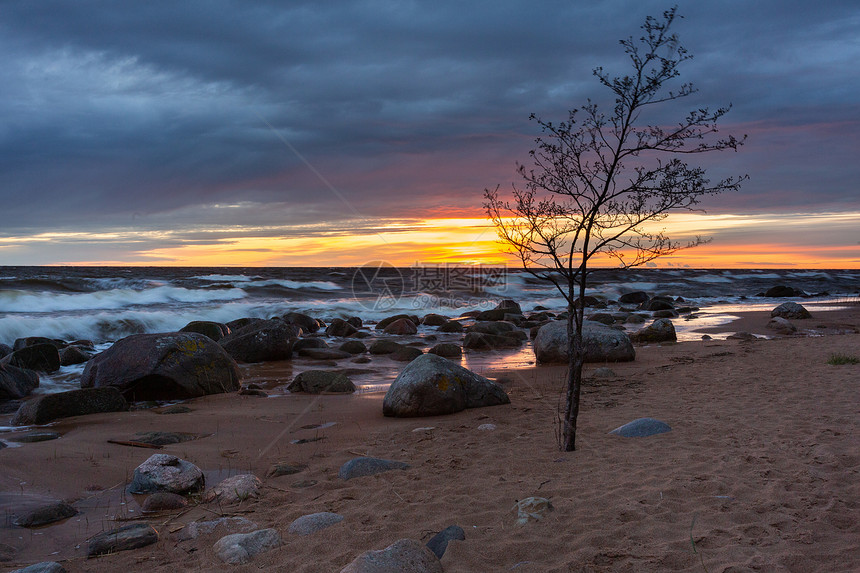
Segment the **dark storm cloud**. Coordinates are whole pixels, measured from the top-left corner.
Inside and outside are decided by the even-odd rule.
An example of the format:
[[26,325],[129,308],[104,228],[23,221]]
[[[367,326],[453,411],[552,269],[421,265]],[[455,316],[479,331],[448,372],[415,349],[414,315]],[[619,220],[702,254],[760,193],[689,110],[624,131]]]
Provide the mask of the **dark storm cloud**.
[[[657,15],[670,5],[655,1],[563,2],[157,2],[6,2],[0,11],[0,85],[0,194],[6,215],[2,234],[33,233],[53,228],[87,230],[113,226],[151,228],[168,225],[221,225],[287,224],[478,207],[481,188],[512,181],[515,160],[525,161],[535,132],[528,113],[554,118],[591,97],[607,101],[590,72],[597,65],[623,74],[626,66],[616,40],[637,33],[645,14]],[[690,103],[735,106],[726,121],[752,137],[738,156],[707,160],[717,173],[749,172],[754,178],[741,194],[714,202],[713,207],[728,209],[816,208],[832,203],[857,205],[858,151],[857,107],[860,12],[855,2],[692,2],[681,2],[677,33],[696,57],[682,72],[702,90]],[[218,203],[248,203],[238,221],[209,206]]]

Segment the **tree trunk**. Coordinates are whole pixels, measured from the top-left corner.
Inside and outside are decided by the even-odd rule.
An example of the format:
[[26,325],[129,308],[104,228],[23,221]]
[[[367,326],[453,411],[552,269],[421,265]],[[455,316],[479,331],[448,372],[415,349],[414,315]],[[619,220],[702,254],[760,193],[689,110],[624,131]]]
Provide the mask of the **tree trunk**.
[[[579,409],[582,375],[584,360],[584,352],[582,340],[582,326],[584,314],[584,281],[580,288],[579,305],[569,303],[567,323],[568,345],[568,365],[566,391],[566,403],[563,424],[563,436],[562,451],[575,451],[576,426]],[[573,287],[569,292],[573,293]]]

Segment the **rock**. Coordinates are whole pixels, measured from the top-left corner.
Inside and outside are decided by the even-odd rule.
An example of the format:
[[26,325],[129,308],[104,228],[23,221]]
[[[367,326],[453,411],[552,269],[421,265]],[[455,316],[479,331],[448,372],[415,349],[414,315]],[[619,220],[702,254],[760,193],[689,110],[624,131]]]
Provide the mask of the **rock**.
[[453,357],[458,357],[462,356],[462,349],[458,345],[451,343],[441,343],[432,347],[429,351],[429,353],[448,358]]
[[410,467],[408,463],[369,457],[358,457],[350,460],[342,465],[337,476],[344,480],[373,475],[396,469],[406,469]]
[[158,542],[158,534],[154,528],[146,523],[136,523],[98,534],[89,540],[87,553],[90,557],[143,547]]
[[329,348],[305,348],[298,352],[301,356],[317,360],[338,360],[346,358],[351,358],[352,354],[340,350]]
[[323,392],[334,393],[351,393],[356,391],[356,387],[349,377],[341,373],[321,370],[308,370],[297,375],[287,388],[291,392],[304,392],[314,394],[318,394]]
[[625,323],[630,324],[642,324],[646,322],[646,317],[635,313],[631,313],[625,318]]
[[625,437],[645,437],[671,431],[671,427],[664,422],[653,418],[639,418],[621,426],[613,430],[609,433]]
[[60,564],[56,562],[50,562],[46,561],[35,564],[19,569],[14,570],[10,573],[67,573],[67,570]]
[[186,498],[178,494],[167,492],[156,492],[146,498],[142,506],[142,511],[148,513],[181,509],[188,505]]
[[358,329],[362,327],[363,326],[363,322],[361,318],[357,316],[353,316],[346,319],[348,323]]
[[417,333],[417,326],[410,320],[405,318],[401,318],[387,325],[383,330],[386,334],[399,335],[411,335]]
[[120,340],[88,362],[82,375],[81,388],[116,387],[129,401],[180,399],[233,391],[239,388],[240,374],[237,364],[218,343],[203,335],[195,333],[134,334]]
[[[630,361],[635,359],[635,351],[629,337],[623,332],[601,324],[584,321],[583,326],[583,344],[585,352],[585,362],[609,362]],[[540,363],[568,363],[568,342],[566,321],[554,321],[541,327],[534,341],[534,349],[536,360]]]
[[451,320],[438,327],[438,332],[449,333],[456,333],[463,332],[465,329],[459,321]]
[[473,333],[481,333],[499,336],[507,334],[515,330],[515,326],[511,322],[497,321],[484,321],[474,323],[471,327],[466,328],[466,332]]
[[0,359],[1,359],[10,354],[14,351],[14,349],[6,344],[0,343]]
[[649,300],[649,297],[647,293],[643,291],[634,291],[636,292],[625,293],[619,297],[619,302],[622,304],[640,304],[645,302]]
[[60,365],[63,366],[67,366],[86,363],[93,355],[93,354],[82,347],[75,345],[69,345],[59,351]]
[[16,351],[27,347],[44,344],[52,345],[58,350],[66,346],[68,344],[61,340],[38,336],[33,336],[31,337],[19,338],[14,341],[13,346],[13,350]]
[[801,290],[791,287],[783,285],[777,285],[767,290],[764,294],[765,297],[776,298],[803,296],[805,292]]
[[732,340],[751,341],[756,340],[759,338],[750,332],[736,332],[726,337],[727,340]]
[[344,517],[338,514],[329,512],[321,512],[302,516],[293,521],[288,528],[289,533],[300,535],[308,535],[336,524],[342,521]]
[[356,327],[344,320],[339,318],[334,318],[326,329],[326,334],[330,336],[341,337],[347,337],[355,334],[359,331]]
[[48,373],[56,372],[60,367],[60,358],[58,349],[55,345],[47,343],[42,343],[23,347],[14,351],[2,359],[3,363],[15,367]]
[[477,429],[480,431],[492,431],[496,430],[497,426],[494,424],[490,423],[486,423],[478,426]]
[[203,472],[195,465],[176,456],[167,454],[154,454],[134,470],[133,480],[128,489],[129,493],[152,493],[162,491],[180,494],[191,493],[202,490],[205,484]]
[[438,314],[430,313],[421,318],[421,324],[428,326],[440,326],[445,324],[449,321],[448,317]]
[[59,521],[76,515],[78,512],[73,506],[61,501],[57,501],[31,510],[24,514],[19,516],[14,520],[14,524],[21,527],[36,527]]
[[192,411],[192,409],[186,406],[179,404],[166,407],[156,413],[163,414],[177,414],[188,413]]
[[679,316],[678,312],[674,310],[660,310],[652,312],[652,316],[656,319],[661,318],[675,318]]
[[475,350],[488,350],[508,348],[515,348],[521,346],[521,341],[517,338],[509,336],[488,334],[479,332],[468,332],[464,338],[463,344],[463,348]]
[[320,328],[320,326],[316,319],[313,318],[306,314],[294,312],[290,312],[282,316],[282,320],[288,324],[298,325],[304,333],[316,333]]
[[399,320],[404,319],[410,320],[414,324],[416,325],[420,322],[417,316],[413,316],[404,314],[397,315],[391,316],[380,321],[376,326],[376,330],[383,330],[389,325]]
[[225,336],[230,335],[230,329],[226,324],[210,321],[191,321],[179,331],[182,332],[188,332],[201,334],[206,336],[216,342],[220,340]]
[[588,320],[610,326],[615,323],[615,318],[609,313],[604,312],[600,313],[595,313],[588,316]]
[[368,351],[366,345],[362,342],[358,340],[351,340],[345,342],[338,347],[338,349],[351,355],[355,355],[364,353]]
[[30,394],[33,390],[39,386],[39,377],[37,373],[31,370],[24,369],[9,365],[4,364],[0,361],[0,400],[20,399]]
[[202,535],[208,535],[213,533],[216,529],[220,527],[226,531],[249,532],[258,527],[255,523],[243,517],[221,517],[213,520],[193,522],[188,524],[176,535],[176,540],[181,541],[195,539]]
[[677,341],[677,335],[673,323],[667,318],[661,318],[656,320],[651,324],[635,333],[630,336],[631,341],[639,343],[654,343],[670,341]]
[[784,302],[771,311],[771,317],[778,317],[786,319],[806,319],[811,318],[811,315],[806,308],[799,304],[794,302]]
[[198,436],[192,433],[176,432],[150,431],[152,432],[139,432],[134,435],[134,441],[154,445],[168,445],[180,443],[196,439]]
[[393,360],[403,362],[410,362],[423,354],[421,349],[409,346],[403,346],[388,356]]
[[100,388],[89,388],[56,393],[39,395],[23,403],[11,421],[11,425],[42,425],[61,418],[107,412],[128,411],[128,404],[118,389],[109,386]]
[[302,350],[309,349],[322,349],[329,348],[328,344],[324,339],[317,337],[312,337],[308,338],[299,338],[293,345],[293,352],[301,353]]
[[369,352],[374,355],[391,354],[404,347],[403,345],[390,340],[378,340],[373,342],[369,348]]
[[514,525],[522,526],[525,525],[530,521],[537,521],[542,520],[549,511],[553,510],[553,506],[548,499],[540,497],[530,497],[518,501],[512,509],[516,514],[517,518]]
[[407,365],[390,386],[383,400],[383,412],[385,416],[402,417],[426,416],[448,414],[471,408],[511,403],[503,388],[487,379],[434,354],[424,354]]
[[463,529],[456,525],[451,525],[434,536],[426,545],[440,560],[443,556],[447,548],[448,542],[452,540],[465,540],[465,534]]
[[278,477],[286,475],[292,475],[308,469],[306,465],[296,465],[280,462],[272,465],[267,474],[267,477]]
[[47,431],[37,431],[35,432],[31,432],[21,435],[16,435],[8,438],[9,441],[20,443],[34,443],[54,440],[59,439],[62,435],[57,432]]
[[249,318],[240,318],[226,323],[226,326],[230,329],[231,333],[236,331],[249,325],[259,323],[264,321],[264,319],[258,318]]
[[292,357],[292,346],[302,330],[295,325],[286,323],[280,320],[266,320],[253,323],[232,332],[217,342],[236,361],[247,363],[282,360],[286,360]]
[[656,297],[639,306],[642,310],[653,311],[670,310],[674,310],[674,305],[671,300],[666,300],[662,298]]
[[497,321],[504,320],[506,315],[522,315],[522,309],[518,303],[509,299],[504,299],[493,309],[485,311],[478,314],[476,318],[479,321]]
[[438,557],[428,548],[418,541],[410,539],[401,539],[384,549],[376,551],[368,551],[362,554],[340,571],[340,573],[442,573],[443,569]]
[[242,474],[226,478],[213,488],[206,497],[206,501],[212,501],[216,499],[220,502],[225,503],[238,503],[253,498],[257,498],[260,496],[261,480],[252,474]]
[[779,316],[772,318],[768,323],[766,327],[777,332],[778,334],[787,335],[793,334],[797,332],[797,327],[788,320],[782,317]]
[[248,533],[238,533],[225,536],[215,543],[213,547],[215,553],[223,562],[236,565],[248,563],[252,558],[261,553],[279,546],[281,542],[281,538],[275,529],[264,529]]

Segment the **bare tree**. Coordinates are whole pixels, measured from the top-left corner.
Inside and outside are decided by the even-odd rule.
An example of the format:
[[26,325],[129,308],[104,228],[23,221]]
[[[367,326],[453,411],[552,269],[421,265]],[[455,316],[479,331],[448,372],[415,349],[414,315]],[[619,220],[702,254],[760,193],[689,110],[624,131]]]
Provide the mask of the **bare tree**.
[[737,149],[746,138],[717,137],[717,123],[731,107],[694,109],[676,123],[649,124],[644,116],[663,109],[667,104],[697,93],[688,82],[672,90],[666,85],[679,75],[678,66],[692,57],[669,29],[678,16],[676,7],[663,13],[663,18],[646,17],[641,38],[620,40],[632,66],[631,74],[612,78],[599,67],[592,71],[599,81],[615,95],[615,106],[607,116],[591,101],[569,112],[568,120],[555,124],[532,115],[544,134],[536,139],[537,148],[530,152],[533,167],[518,166],[523,186],[513,185],[513,200],[501,199],[498,190],[485,190],[485,208],[502,241],[531,274],[554,284],[567,301],[568,366],[561,446],[564,451],[574,451],[584,356],[582,332],[586,286],[597,254],[614,258],[623,269],[640,265],[667,254],[706,242],[700,237],[684,243],[671,240],[658,225],[672,210],[694,210],[701,197],[738,189],[746,176],[728,178],[712,184],[704,170],[680,160],[685,155]]

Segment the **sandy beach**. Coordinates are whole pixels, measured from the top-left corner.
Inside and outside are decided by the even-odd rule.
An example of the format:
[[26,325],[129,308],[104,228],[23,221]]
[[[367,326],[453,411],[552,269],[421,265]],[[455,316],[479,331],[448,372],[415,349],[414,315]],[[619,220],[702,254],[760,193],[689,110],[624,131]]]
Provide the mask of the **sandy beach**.
[[[798,324],[824,335],[763,340],[713,340],[637,347],[636,361],[609,365],[616,376],[604,378],[590,376],[600,364],[587,365],[576,452],[561,453],[556,445],[557,411],[565,368],[557,366],[510,367],[482,373],[503,383],[512,404],[429,418],[393,419],[381,416],[382,393],[311,396],[216,395],[188,401],[189,413],[167,415],[155,409],[72,418],[49,425],[62,438],[0,449],[0,499],[6,518],[0,530],[0,542],[15,549],[4,570],[47,560],[59,560],[68,571],[339,571],[363,551],[383,548],[404,537],[425,541],[452,523],[464,528],[466,540],[451,542],[441,562],[446,572],[536,571],[702,571],[725,573],[747,571],[856,571],[860,566],[860,444],[857,425],[860,412],[860,364],[830,365],[827,358],[836,353],[860,356],[860,306],[819,314]],[[209,486],[232,474],[253,473],[263,480],[262,496],[236,504],[198,503],[181,510],[143,516],[139,498],[123,492],[135,468],[155,451],[107,442],[133,439],[134,433],[155,430],[194,433],[197,439],[159,449],[193,462],[205,471]],[[284,543],[243,566],[226,565],[216,558],[211,547],[227,530],[180,541],[185,524],[225,516],[244,517],[261,528],[276,528]],[[155,545],[87,560],[86,540],[94,534],[138,520],[152,524],[161,536]],[[56,525],[29,530],[11,525],[12,512],[36,495],[74,502],[81,513]],[[341,465],[351,458],[366,455],[407,462],[411,468],[345,481],[336,476]],[[640,416],[658,418],[673,427],[671,432],[645,438],[621,438],[607,432]],[[343,514],[343,522],[308,536],[288,534],[288,525],[298,517],[323,510]],[[543,520],[516,527],[513,504],[529,496],[548,497],[554,508]],[[720,330],[761,331],[769,316],[751,312]],[[296,474],[266,477],[274,463],[305,467]],[[266,377],[278,378],[277,368],[268,365]]]

